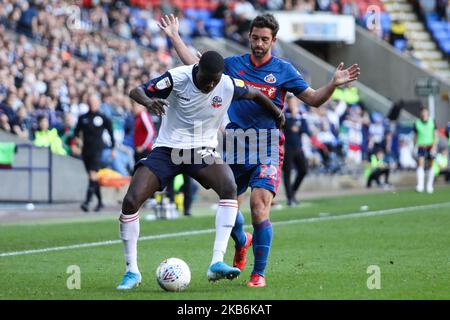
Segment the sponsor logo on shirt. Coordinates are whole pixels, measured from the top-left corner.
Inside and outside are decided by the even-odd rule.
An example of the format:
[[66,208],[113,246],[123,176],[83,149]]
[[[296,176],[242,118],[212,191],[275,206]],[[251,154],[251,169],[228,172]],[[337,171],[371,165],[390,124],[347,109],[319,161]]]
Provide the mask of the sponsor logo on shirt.
[[259,90],[264,94],[271,99],[273,99],[276,97],[277,89],[276,87],[268,85],[262,84],[253,83],[248,81],[245,81],[245,83]]
[[218,96],[214,96],[212,100],[212,102],[211,106],[214,108],[218,108],[222,106],[222,98]]
[[264,80],[265,82],[270,83],[272,84],[276,82],[276,78],[272,73],[268,75],[264,78]]
[[187,102],[191,101],[189,100],[191,99],[182,96],[178,94],[176,95],[177,97],[178,98]]

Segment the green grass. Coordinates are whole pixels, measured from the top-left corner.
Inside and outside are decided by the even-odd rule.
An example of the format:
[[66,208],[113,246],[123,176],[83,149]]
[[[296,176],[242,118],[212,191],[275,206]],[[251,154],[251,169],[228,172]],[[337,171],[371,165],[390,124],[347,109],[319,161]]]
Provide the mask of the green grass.
[[[414,210],[386,215],[278,225],[274,224],[274,239],[267,271],[267,288],[250,289],[245,286],[252,268],[253,256],[249,251],[249,265],[240,278],[233,281],[224,280],[213,284],[206,281],[206,271],[212,254],[213,233],[139,242],[139,263],[143,278],[143,285],[132,292],[119,292],[115,289],[124,271],[122,244],[12,256],[0,257],[0,299],[251,299],[450,299],[450,204],[434,209]],[[32,224],[10,224],[0,226],[0,253],[119,239],[117,218],[91,221],[73,221]],[[367,205],[370,211],[450,202],[450,188],[437,188],[433,195],[423,194],[407,191],[309,200],[305,205],[271,212],[271,222],[302,219],[330,215],[342,215],[359,212],[361,206]],[[168,293],[161,290],[155,281],[155,271],[160,261],[169,257],[177,257],[186,261],[191,268],[192,280],[188,289],[180,293]],[[141,236],[214,228],[214,220],[211,211],[203,210],[204,215],[168,221],[141,221]],[[66,286],[69,265],[78,265],[81,270],[81,290],[69,290]],[[367,286],[367,267],[375,264],[381,269],[381,289],[369,290]],[[231,239],[225,260],[231,263],[234,252]],[[250,216],[246,211],[246,223]]]

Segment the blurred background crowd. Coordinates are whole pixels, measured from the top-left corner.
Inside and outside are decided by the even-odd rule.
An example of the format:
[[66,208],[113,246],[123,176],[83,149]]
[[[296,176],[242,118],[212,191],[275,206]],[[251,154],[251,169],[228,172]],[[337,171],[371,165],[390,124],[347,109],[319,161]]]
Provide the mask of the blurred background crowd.
[[[78,117],[89,109],[87,96],[96,92],[101,94],[101,111],[112,120],[116,146],[116,157],[112,160],[110,148],[104,148],[103,166],[111,168],[124,175],[130,175],[135,159],[135,127],[143,110],[127,98],[130,89],[157,76],[178,63],[170,44],[158,26],[161,16],[173,13],[179,17],[181,36],[190,45],[194,36],[225,37],[246,45],[249,22],[261,10],[294,10],[305,13],[320,11],[354,15],[358,24],[365,25],[367,18],[366,10],[371,1],[345,0],[253,0],[220,1],[204,0],[189,1],[139,0],[120,1],[110,0],[83,0],[72,2],[57,0],[0,0],[0,130],[11,132],[38,145],[51,145],[54,153],[80,158],[80,145],[72,136]],[[300,141],[310,172],[332,174],[361,174],[371,155],[381,149],[389,166],[394,169],[412,169],[416,167],[413,151],[412,127],[403,126],[395,121],[395,117],[367,110],[355,87],[347,86],[336,90],[332,98],[319,108],[311,108],[294,97],[287,98],[285,109],[287,113],[294,114],[303,126]],[[383,18],[380,36],[400,50],[407,50],[407,43],[399,44],[398,40],[403,41],[401,22]],[[439,21],[448,21],[450,13],[448,1],[422,1],[418,2],[423,9],[432,12]],[[154,129],[153,140],[159,127],[159,118],[150,114]],[[43,141],[36,141],[36,132],[47,132]],[[394,106],[392,112],[398,111],[399,106]]]

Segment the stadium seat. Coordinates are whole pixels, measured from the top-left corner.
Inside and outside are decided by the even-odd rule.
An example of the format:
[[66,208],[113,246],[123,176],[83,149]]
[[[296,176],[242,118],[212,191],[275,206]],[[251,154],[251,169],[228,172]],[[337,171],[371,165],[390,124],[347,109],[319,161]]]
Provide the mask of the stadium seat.
[[192,8],[186,8],[184,11],[184,13],[185,17],[190,19],[194,20],[194,21],[198,19],[198,11],[196,9]]
[[440,31],[433,31],[432,33],[434,38],[439,42],[443,41],[448,40],[450,39],[450,35],[447,31],[443,30],[438,30]]
[[432,32],[434,32],[441,31],[446,29],[446,24],[440,21],[429,21],[428,20],[427,25]]
[[434,13],[428,13],[425,15],[425,19],[427,22],[430,21],[438,21],[439,19],[439,17],[437,13],[433,12]]
[[198,19],[205,21],[209,19],[211,16],[211,12],[209,10],[205,9],[201,9],[197,10],[197,15]]
[[407,45],[407,41],[403,39],[396,39],[394,43],[394,47],[398,50],[402,52],[404,51]]
[[215,38],[219,38],[224,37],[224,31],[223,33],[224,27],[224,20],[220,19],[211,18],[205,21],[205,27],[211,37]]
[[448,40],[440,42],[440,45],[441,49],[445,52],[443,53],[450,54],[450,40]]

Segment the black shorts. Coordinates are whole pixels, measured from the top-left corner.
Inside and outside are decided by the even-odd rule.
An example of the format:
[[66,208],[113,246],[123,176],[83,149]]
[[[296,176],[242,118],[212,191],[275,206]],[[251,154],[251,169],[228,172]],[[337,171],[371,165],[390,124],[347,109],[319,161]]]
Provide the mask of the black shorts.
[[418,150],[418,156],[419,158],[422,157],[426,159],[427,160],[433,160],[434,158],[434,157],[431,152],[432,147],[430,146],[420,147],[419,145]]
[[[144,165],[154,173],[159,180],[160,184],[159,190],[161,191],[165,188],[172,178],[181,173],[187,174],[196,180],[197,173],[202,169],[213,163],[217,163],[218,160],[221,161],[220,155],[211,148],[185,149],[175,149],[167,147],[155,147],[146,158],[144,158],[137,162],[134,169],[136,170],[139,166]],[[210,187],[202,184],[205,188],[209,189]]]
[[82,153],[82,158],[86,171],[99,171],[101,168],[101,159],[102,153],[100,152],[95,152],[97,153],[83,154]]

